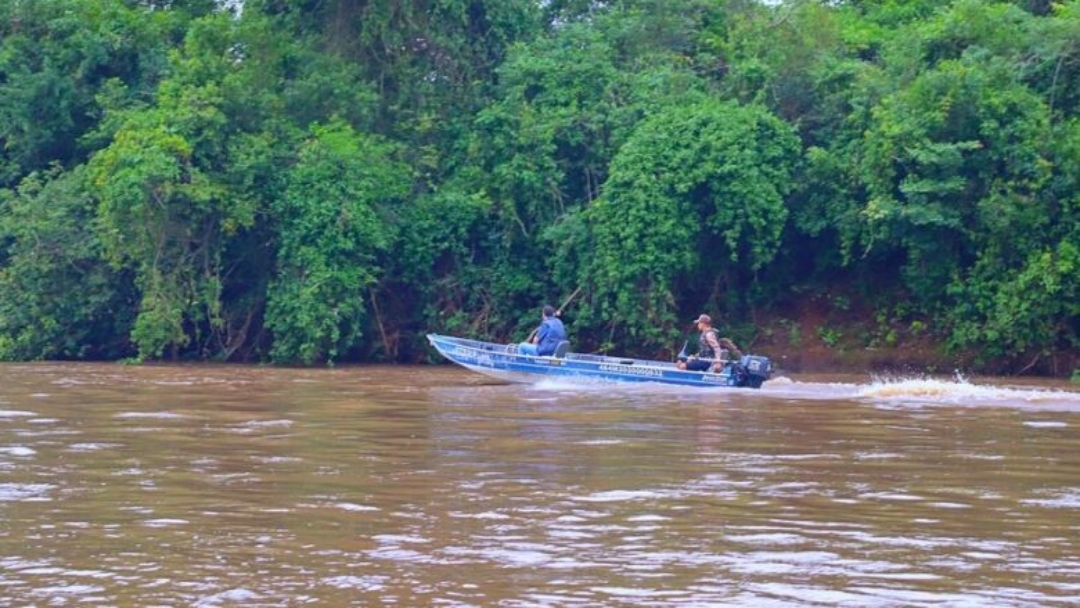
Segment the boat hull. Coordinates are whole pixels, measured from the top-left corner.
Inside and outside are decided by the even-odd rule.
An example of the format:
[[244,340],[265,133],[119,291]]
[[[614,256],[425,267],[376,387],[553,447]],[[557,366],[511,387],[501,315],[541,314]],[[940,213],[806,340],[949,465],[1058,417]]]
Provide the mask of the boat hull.
[[567,353],[564,357],[532,356],[518,353],[516,345],[499,344],[433,334],[426,336],[434,348],[447,359],[472,371],[507,382],[532,383],[545,378],[569,379],[575,381],[614,383],[640,383],[644,382],[703,387],[746,387],[759,388],[771,371],[768,359],[761,357],[745,357],[743,362],[757,369],[751,373],[746,366],[732,361],[719,372],[679,370],[674,363],[669,362],[573,353]]

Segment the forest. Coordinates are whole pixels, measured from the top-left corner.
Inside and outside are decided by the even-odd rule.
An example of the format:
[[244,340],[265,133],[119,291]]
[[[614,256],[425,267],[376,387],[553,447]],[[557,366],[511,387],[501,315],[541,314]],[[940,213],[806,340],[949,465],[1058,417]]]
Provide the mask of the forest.
[[[777,353],[809,343],[871,349],[921,342],[979,372],[1080,376],[1080,0],[8,0],[0,3],[0,360],[233,361],[295,365],[437,361],[424,336],[431,332],[510,342],[523,339],[539,320],[540,306],[563,303],[575,350],[671,357],[697,313],[708,312],[742,346]],[[812,308],[821,320],[810,332],[795,327],[799,315]]]

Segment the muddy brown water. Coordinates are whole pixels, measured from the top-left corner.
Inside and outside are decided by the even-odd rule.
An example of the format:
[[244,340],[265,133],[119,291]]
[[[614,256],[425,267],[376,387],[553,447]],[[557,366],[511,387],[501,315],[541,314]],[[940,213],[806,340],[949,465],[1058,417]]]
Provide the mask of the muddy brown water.
[[759,391],[648,386],[502,385],[453,367],[358,367],[311,370],[234,366],[130,366],[99,364],[0,364],[0,606],[754,606],[1065,606],[1080,603],[1080,388],[1063,383],[958,378],[780,377]]

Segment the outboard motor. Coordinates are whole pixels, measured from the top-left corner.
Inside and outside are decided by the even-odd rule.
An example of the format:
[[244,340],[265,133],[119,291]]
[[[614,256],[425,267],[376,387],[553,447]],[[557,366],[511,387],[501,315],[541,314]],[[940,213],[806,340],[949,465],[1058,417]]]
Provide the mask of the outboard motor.
[[744,355],[734,367],[734,372],[736,380],[736,386],[743,387],[760,388],[764,382],[771,377],[772,369],[771,361],[767,357],[754,355]]

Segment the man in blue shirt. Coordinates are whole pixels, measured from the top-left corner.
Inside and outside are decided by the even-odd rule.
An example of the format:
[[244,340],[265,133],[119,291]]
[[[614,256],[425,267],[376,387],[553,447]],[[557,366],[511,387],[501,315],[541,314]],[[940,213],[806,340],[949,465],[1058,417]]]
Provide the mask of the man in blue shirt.
[[519,344],[518,349],[519,353],[534,356],[549,356],[554,354],[559,343],[567,339],[565,328],[561,320],[557,318],[555,309],[549,305],[545,305],[542,310],[542,322],[535,334],[530,341]]

